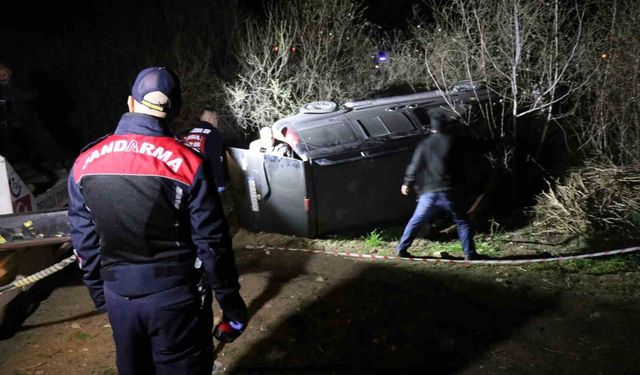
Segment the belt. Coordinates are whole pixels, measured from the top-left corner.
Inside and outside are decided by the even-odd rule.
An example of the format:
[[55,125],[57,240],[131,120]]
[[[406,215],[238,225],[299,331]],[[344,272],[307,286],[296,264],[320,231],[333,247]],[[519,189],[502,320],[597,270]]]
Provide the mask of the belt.
[[[197,271],[192,264],[184,264],[182,265],[177,265],[157,266],[153,267],[149,270],[152,275],[159,278],[165,277],[176,276],[189,276],[192,272]],[[101,280],[112,282],[117,280],[117,274],[124,272],[139,272],[133,266],[132,268],[119,270],[116,272],[110,269],[104,269],[104,268],[100,270]]]

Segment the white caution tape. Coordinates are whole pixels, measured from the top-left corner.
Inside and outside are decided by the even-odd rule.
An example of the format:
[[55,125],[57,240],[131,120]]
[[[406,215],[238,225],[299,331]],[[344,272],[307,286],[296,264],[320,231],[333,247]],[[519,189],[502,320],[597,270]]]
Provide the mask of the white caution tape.
[[281,247],[269,246],[256,246],[246,245],[245,249],[262,250],[282,250],[304,252],[333,255],[349,257],[383,260],[397,260],[417,262],[446,263],[471,264],[488,265],[518,265],[532,263],[550,262],[589,258],[601,257],[640,251],[640,246],[608,251],[593,253],[576,255],[529,259],[505,259],[469,260],[441,258],[413,257],[405,258],[397,256],[390,256],[331,251],[314,250],[310,249]]

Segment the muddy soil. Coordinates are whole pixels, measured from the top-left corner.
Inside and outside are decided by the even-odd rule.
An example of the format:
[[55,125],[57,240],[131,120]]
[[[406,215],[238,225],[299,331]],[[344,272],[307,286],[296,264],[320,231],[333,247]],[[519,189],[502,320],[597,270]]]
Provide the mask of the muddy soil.
[[[241,274],[242,294],[249,307],[251,319],[246,332],[235,343],[216,347],[217,359],[229,374],[543,374],[640,374],[640,313],[639,270],[598,274],[571,272],[556,263],[512,266],[463,265],[405,261],[400,259],[380,260],[350,258],[333,255],[277,250],[248,250],[245,245],[315,245],[310,242],[283,236],[240,232],[235,235],[236,259]],[[95,314],[87,292],[74,266],[46,280],[49,289],[40,293],[39,302],[17,331],[0,341],[0,374],[116,374],[114,348],[107,316]]]

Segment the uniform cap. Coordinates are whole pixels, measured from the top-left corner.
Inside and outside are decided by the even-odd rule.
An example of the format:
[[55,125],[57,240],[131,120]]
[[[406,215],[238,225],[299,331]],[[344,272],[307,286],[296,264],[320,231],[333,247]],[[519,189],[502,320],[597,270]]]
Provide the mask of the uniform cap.
[[175,85],[174,79],[170,71],[163,67],[151,67],[143,70],[139,73],[132,87],[131,96],[139,103],[153,110],[165,113],[171,108],[171,99],[174,93]]

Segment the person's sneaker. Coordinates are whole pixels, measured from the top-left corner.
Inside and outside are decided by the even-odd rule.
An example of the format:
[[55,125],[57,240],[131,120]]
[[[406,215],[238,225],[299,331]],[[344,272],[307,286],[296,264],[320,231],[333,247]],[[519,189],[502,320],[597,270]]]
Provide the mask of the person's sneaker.
[[402,258],[411,258],[414,256],[406,250],[400,250],[402,251],[398,251],[397,255]]
[[224,368],[221,362],[217,361],[214,361],[212,370],[211,375],[215,375],[220,374],[224,371]]
[[464,260],[467,261],[480,260],[481,258],[481,256],[477,253],[471,253],[469,254],[465,254],[464,256]]

